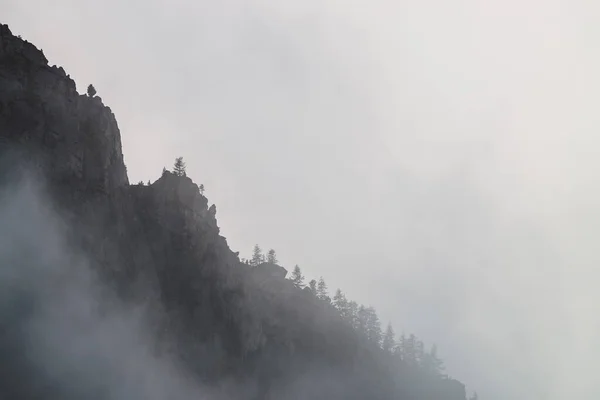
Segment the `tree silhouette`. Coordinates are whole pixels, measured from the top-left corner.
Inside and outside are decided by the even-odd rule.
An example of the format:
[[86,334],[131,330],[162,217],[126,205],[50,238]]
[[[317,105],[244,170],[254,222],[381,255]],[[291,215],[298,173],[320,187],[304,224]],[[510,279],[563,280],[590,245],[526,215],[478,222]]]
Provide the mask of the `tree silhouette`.
[[396,346],[395,339],[395,334],[392,326],[391,323],[388,323],[386,331],[383,337],[382,345],[382,349],[387,352],[391,352]]
[[95,96],[97,92],[95,88],[92,84],[90,84],[87,89],[87,94],[89,97],[93,97]]
[[295,286],[299,288],[303,288],[304,286],[304,277],[302,274],[300,267],[296,264],[292,272],[291,279],[291,280]]
[[255,266],[256,266],[264,262],[264,255],[262,254],[262,250],[258,244],[257,243],[254,247],[252,257],[250,261],[250,265]]
[[344,319],[348,320],[348,302],[343,292],[338,288],[335,293],[334,297],[333,298],[333,304],[340,314]]
[[205,189],[203,184],[200,184],[199,188],[200,194],[204,195]]
[[397,344],[395,349],[395,353],[403,360],[405,359],[405,350],[407,342],[407,339],[405,333],[403,332],[400,337]]
[[177,157],[174,164],[174,173],[178,176],[186,176],[186,165],[184,161],[183,162],[183,157]]
[[359,307],[357,302],[355,301],[350,301],[348,302],[347,311],[347,315],[348,321],[352,326],[353,328],[358,329],[358,313]]
[[317,296],[317,281],[314,279],[312,279],[309,283],[309,288],[314,295]]
[[367,326],[367,314],[366,307],[362,304],[358,307],[357,311],[357,315],[356,328],[359,332],[361,334],[365,336],[366,336]]
[[431,347],[430,351],[423,354],[421,363],[421,367],[426,374],[437,376],[441,375],[444,368],[443,361],[437,357],[437,347],[435,344]]
[[325,282],[323,277],[320,277],[320,278],[317,285],[317,297],[322,300],[329,302],[330,302],[330,299],[328,295],[328,288],[326,283]]
[[366,315],[366,329],[367,339],[379,345],[382,339],[382,334],[381,330],[380,321],[375,309],[373,307],[369,307],[365,309]]
[[276,253],[274,249],[270,249],[267,254],[267,262],[273,264],[277,264],[278,262],[276,255]]
[[418,367],[417,360],[417,339],[414,334],[410,334],[404,341],[403,348],[403,360],[409,365],[413,367]]

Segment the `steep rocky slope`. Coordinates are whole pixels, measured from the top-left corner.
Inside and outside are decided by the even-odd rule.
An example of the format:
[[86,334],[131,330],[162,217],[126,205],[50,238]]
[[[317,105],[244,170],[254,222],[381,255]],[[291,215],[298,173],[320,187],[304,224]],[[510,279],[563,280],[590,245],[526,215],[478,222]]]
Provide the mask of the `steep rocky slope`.
[[[210,206],[191,179],[166,172],[150,185],[130,185],[121,149],[120,133],[113,113],[99,98],[79,95],[73,82],[62,68],[48,65],[46,57],[31,44],[13,35],[6,25],[0,25],[0,177],[6,185],[25,168],[43,176],[52,203],[67,229],[68,242],[86,254],[94,268],[119,298],[127,302],[153,304],[162,311],[150,329],[164,350],[175,356],[197,380],[213,386],[226,380],[248,388],[238,398],[277,399],[299,398],[314,399],[364,399],[465,400],[465,390],[463,384],[450,379],[420,376],[409,370],[391,366],[380,350],[364,342],[333,309],[281,277],[274,277],[242,264],[220,233],[216,220],[216,206]],[[54,399],[58,395],[48,390],[37,392],[26,382],[36,377],[21,374],[20,379],[14,379],[18,355],[3,356],[15,364],[14,370],[8,361],[0,371],[0,398]],[[0,336],[0,350],[9,348],[6,337]],[[9,331],[12,326],[3,320],[2,328]]]

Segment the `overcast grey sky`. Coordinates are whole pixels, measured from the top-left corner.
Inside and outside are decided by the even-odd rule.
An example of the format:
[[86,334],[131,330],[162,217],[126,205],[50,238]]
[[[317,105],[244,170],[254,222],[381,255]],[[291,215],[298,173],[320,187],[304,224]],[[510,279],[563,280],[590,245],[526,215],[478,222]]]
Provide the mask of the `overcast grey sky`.
[[114,0],[0,0],[0,16],[14,31],[43,49],[52,64],[61,64],[76,81],[81,93],[90,82],[118,117],[131,182],[153,179],[180,154],[188,163],[188,175],[205,184],[210,201],[217,204],[219,223],[232,248],[248,255],[254,243],[275,248],[286,267],[298,263],[310,278],[323,275],[332,288],[341,287],[353,299],[376,306],[383,320],[438,345],[450,373],[478,391],[481,399],[598,399],[600,384],[596,376],[600,320],[597,305],[600,181],[598,96],[600,92],[600,7],[592,1],[576,0],[368,0],[218,0],[141,0],[125,2]]

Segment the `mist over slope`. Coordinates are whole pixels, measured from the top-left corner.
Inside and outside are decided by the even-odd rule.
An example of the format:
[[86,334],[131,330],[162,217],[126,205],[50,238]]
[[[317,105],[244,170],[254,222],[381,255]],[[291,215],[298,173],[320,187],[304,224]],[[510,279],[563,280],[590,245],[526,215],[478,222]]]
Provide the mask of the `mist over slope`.
[[0,196],[0,218],[3,222],[0,232],[0,291],[2,298],[0,315],[3,332],[0,343],[3,360],[0,376],[2,398],[113,399],[182,399],[197,398],[200,393],[208,394],[208,389],[200,390],[166,354],[161,356],[153,350],[153,338],[149,336],[148,310],[119,302],[103,288],[83,255],[73,252],[65,242],[60,222],[53,211],[42,201],[45,197],[34,180],[25,178],[17,183],[4,187]]
[[443,375],[426,372],[380,347],[356,329],[330,304],[271,271],[282,271],[277,265],[249,268],[228,246],[217,225],[215,209],[190,178],[166,171],[151,185],[129,185],[121,145],[121,137],[114,115],[99,97],[82,96],[63,69],[49,65],[43,53],[0,24],[0,152],[2,193],[0,200],[1,321],[0,355],[4,361],[0,373],[0,397],[26,399],[189,399],[193,398],[268,399],[364,399],[465,400],[465,385]]

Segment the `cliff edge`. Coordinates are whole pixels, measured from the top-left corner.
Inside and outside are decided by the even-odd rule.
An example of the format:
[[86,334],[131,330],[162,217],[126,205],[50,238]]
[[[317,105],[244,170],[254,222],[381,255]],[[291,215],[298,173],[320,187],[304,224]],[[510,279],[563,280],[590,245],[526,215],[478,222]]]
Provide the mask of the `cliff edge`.
[[[51,66],[41,50],[11,33],[7,25],[0,25],[0,183],[9,181],[22,166],[44,178],[51,201],[68,228],[69,242],[87,255],[93,267],[119,298],[129,302],[146,302],[155,304],[163,311],[152,331],[158,342],[171,344],[169,351],[176,356],[194,378],[211,386],[224,382],[250,382],[253,389],[239,395],[240,399],[354,399],[465,400],[465,386],[450,378],[424,376],[390,362],[380,349],[367,343],[334,310],[307,291],[295,287],[282,270],[271,267],[249,268],[228,246],[217,225],[216,210],[190,178],[166,171],[151,185],[130,185],[122,153],[120,132],[114,114],[99,98],[78,94],[75,83],[61,67]],[[26,375],[16,381],[9,372],[12,366],[6,365],[0,372],[0,398],[58,399],[48,390],[33,391]]]

